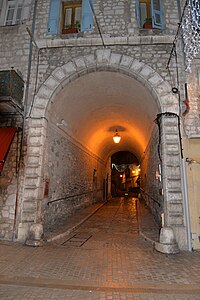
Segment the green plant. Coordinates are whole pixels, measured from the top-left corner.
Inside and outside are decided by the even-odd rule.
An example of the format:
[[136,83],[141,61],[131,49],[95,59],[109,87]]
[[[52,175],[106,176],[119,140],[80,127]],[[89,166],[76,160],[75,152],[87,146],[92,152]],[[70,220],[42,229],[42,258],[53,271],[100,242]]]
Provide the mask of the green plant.
[[146,17],[144,25],[145,24],[152,24],[152,18],[147,18]]

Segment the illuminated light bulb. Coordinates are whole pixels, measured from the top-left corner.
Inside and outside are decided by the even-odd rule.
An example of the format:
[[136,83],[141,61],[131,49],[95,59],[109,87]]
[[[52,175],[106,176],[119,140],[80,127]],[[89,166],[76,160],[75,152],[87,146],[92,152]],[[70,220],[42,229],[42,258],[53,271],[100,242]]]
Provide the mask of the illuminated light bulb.
[[117,129],[116,132],[113,138],[113,140],[115,143],[119,143],[121,139],[121,137],[119,135]]

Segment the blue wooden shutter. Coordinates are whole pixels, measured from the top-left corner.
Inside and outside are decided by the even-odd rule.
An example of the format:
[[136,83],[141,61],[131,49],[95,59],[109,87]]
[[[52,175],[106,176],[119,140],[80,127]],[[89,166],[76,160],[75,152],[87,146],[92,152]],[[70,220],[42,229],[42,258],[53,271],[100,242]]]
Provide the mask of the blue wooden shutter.
[[82,16],[81,31],[83,32],[88,31],[92,31],[93,21],[93,5],[92,0],[82,0]]
[[162,29],[163,27],[163,22],[162,5],[162,0],[151,0],[152,17],[152,24],[153,28],[157,28]]
[[139,0],[136,0],[136,8],[135,6],[136,12],[136,18],[138,25],[139,29],[141,26],[140,11],[140,4]]
[[48,22],[48,34],[53,35],[57,34],[58,33],[58,29],[60,13],[60,0],[51,0],[50,5],[49,15]]

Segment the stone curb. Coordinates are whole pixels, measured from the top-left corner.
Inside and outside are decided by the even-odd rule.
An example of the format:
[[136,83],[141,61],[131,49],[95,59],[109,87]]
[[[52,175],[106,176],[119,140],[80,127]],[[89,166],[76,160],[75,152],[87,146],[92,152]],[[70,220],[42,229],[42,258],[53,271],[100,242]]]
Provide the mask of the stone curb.
[[64,232],[56,235],[52,237],[47,238],[46,241],[47,242],[52,242],[57,240],[63,238],[68,235],[73,231],[76,229],[88,219],[97,211],[107,202],[103,202],[105,203],[102,203],[90,213],[84,218],[79,221],[78,223],[68,229]]
[[80,280],[68,278],[67,280],[45,278],[41,278],[19,277],[18,276],[12,277],[8,277],[0,274],[0,284],[6,285],[23,286],[42,288],[46,288],[78,290],[87,291],[96,291],[132,293],[149,293],[153,294],[164,293],[169,295],[172,294],[179,295],[183,294],[185,295],[189,294],[195,295],[199,295],[200,289],[198,284],[169,284],[161,283],[157,284],[144,282],[142,283],[131,283],[133,284],[125,283],[114,282],[110,283],[100,283],[96,281]]
[[154,248],[155,246],[155,244],[159,241],[154,240],[148,236],[147,235],[143,229],[142,228],[141,223],[142,225],[141,211],[140,204],[141,206],[140,201],[138,201],[138,220],[139,234],[142,238],[151,243]]

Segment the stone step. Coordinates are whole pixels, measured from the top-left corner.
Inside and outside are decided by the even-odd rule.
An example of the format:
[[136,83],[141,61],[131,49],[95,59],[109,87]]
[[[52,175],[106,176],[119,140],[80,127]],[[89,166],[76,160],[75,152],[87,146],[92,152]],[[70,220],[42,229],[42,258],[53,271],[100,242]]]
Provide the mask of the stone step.
[[177,213],[181,215],[182,215],[183,211],[183,205],[179,203],[175,203],[175,204],[170,203],[170,205],[168,205],[168,209],[169,213],[173,215],[173,214],[177,214]]
[[27,165],[28,168],[36,168],[40,167],[40,164],[38,163],[32,162],[28,162]]
[[180,192],[173,193],[169,192],[168,195],[168,199],[167,200],[169,203],[174,202],[178,202],[179,204],[180,200],[182,203],[182,193]]
[[39,154],[35,153],[37,154],[29,154],[28,157],[28,161],[32,160],[33,159],[38,158],[36,159],[40,158],[41,155],[38,153]]
[[166,202],[170,205],[180,205],[178,204],[182,205],[182,199],[177,199],[179,200],[172,199],[174,200],[169,200]]
[[40,165],[41,157],[39,154],[34,155],[30,155],[29,153],[27,160],[28,160],[28,165],[31,164],[37,164],[39,166]]
[[170,225],[180,226],[183,225],[183,215],[181,214],[177,214],[175,215],[169,214],[169,221]]
[[171,168],[179,168],[180,170],[180,164],[178,163],[171,164],[171,162],[167,162],[166,165],[166,167]]
[[174,138],[169,137],[169,136],[168,134],[165,138],[164,145],[167,145],[165,144],[172,146],[170,145],[179,146],[179,139],[178,141],[177,137],[174,136]]
[[27,177],[26,178],[26,183],[25,187],[28,186],[32,186],[33,185],[37,186],[38,181],[39,177],[38,176],[33,178]]
[[173,116],[175,117],[165,117],[163,118],[163,122],[165,129],[168,125],[169,127],[173,126],[177,127],[178,122],[177,117]]
[[180,151],[178,150],[167,150],[167,147],[166,150],[166,156],[171,156],[169,157],[174,156],[180,157]]
[[36,217],[35,213],[31,212],[23,212],[22,217],[22,222],[34,222]]
[[38,142],[29,141],[29,145],[32,147],[42,147],[43,146],[41,142],[40,141]]
[[172,193],[176,194],[181,193],[182,195],[181,191],[181,188],[179,187],[176,188],[176,187],[171,188],[173,187],[169,188],[168,189],[168,193]]
[[26,178],[31,179],[35,179],[39,177],[37,173],[26,173],[25,177],[26,175]]
[[24,201],[23,204],[23,210],[26,212],[33,212],[34,209],[34,212],[37,208],[37,203],[34,199],[34,201]]
[[41,132],[34,132],[36,133],[33,132],[29,134],[29,138],[30,138],[34,137],[32,138],[37,137],[41,138],[43,135]]
[[23,199],[24,199],[24,202],[37,202],[37,199],[34,197],[33,197],[32,193],[31,195],[25,195]]
[[167,184],[168,189],[171,189],[169,190],[174,189],[178,189],[180,192],[181,188],[181,180],[180,182],[176,181],[178,182],[172,181],[168,181]]
[[173,180],[176,181],[181,180],[181,174],[176,175],[172,174],[174,175],[171,174],[169,175],[168,175],[167,179],[171,181]]
[[37,185],[33,184],[29,185],[25,185],[25,189],[28,190],[32,190],[37,189]]
[[31,131],[31,128],[36,128],[40,129],[44,127],[43,125],[39,123],[38,125],[38,123],[34,124],[35,123],[31,123],[30,128]]

